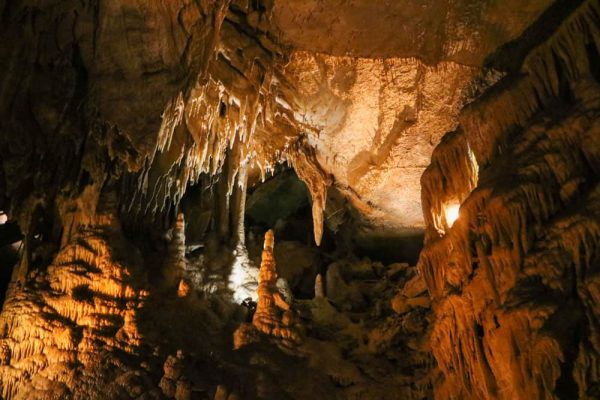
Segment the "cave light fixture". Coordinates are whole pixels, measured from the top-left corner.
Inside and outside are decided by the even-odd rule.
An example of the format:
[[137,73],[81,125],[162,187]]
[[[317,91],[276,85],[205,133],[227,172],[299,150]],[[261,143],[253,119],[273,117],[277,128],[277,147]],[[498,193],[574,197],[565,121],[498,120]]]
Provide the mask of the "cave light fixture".
[[445,214],[446,224],[450,229],[458,218],[460,213],[460,203],[456,201],[451,201],[445,205]]

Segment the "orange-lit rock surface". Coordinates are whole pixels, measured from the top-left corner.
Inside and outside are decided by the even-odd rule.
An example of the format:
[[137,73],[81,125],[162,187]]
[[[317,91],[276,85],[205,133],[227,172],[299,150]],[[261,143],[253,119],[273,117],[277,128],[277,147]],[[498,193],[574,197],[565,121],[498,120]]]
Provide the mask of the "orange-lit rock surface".
[[[505,78],[462,111],[458,129],[442,139],[422,180],[424,212],[428,226],[426,244],[420,258],[419,267],[431,295],[435,317],[431,337],[431,349],[445,378],[435,388],[437,398],[497,398],[501,399],[556,398],[596,398],[600,394],[597,370],[600,345],[597,339],[598,308],[596,303],[599,232],[599,163],[600,149],[598,51],[598,2],[590,1],[577,8],[559,26],[550,30],[541,23],[532,28],[542,32],[525,47],[517,45],[497,59],[508,59],[515,68]],[[461,203],[459,217],[453,225],[447,223],[446,206],[453,202]],[[520,53],[522,60],[513,60]]]
[[151,389],[143,384],[148,375],[140,366],[123,359],[119,354],[129,354],[134,357],[141,351],[142,337],[138,328],[138,314],[148,295],[142,276],[139,252],[124,237],[118,222],[111,215],[115,209],[99,211],[98,219],[88,226],[77,231],[70,242],[61,249],[52,263],[43,271],[35,271],[30,274],[25,285],[15,281],[10,286],[0,319],[3,334],[0,344],[4,355],[0,369],[0,383],[2,398],[41,399],[74,397],[81,398],[99,393],[115,398],[122,398],[136,393],[141,394]]

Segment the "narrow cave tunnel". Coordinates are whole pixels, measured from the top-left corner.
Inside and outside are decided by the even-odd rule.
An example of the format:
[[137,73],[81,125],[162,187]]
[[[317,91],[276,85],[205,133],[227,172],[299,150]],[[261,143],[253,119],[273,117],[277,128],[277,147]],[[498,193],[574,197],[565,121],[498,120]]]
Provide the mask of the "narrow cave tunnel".
[[234,0],[127,2],[122,0],[0,1],[0,399],[174,399],[178,400],[305,399],[499,399],[600,399],[600,0],[433,0],[415,1]]

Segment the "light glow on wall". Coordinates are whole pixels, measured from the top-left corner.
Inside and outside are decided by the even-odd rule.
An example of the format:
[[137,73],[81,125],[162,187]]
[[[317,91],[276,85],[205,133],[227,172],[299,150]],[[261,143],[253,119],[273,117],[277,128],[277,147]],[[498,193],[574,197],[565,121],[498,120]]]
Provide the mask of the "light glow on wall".
[[459,215],[460,204],[458,203],[451,203],[446,206],[445,210],[446,220],[448,227],[452,227],[455,221],[458,219]]
[[257,299],[256,289],[258,285],[258,269],[251,261],[248,256],[246,248],[240,243],[234,251],[234,260],[232,266],[231,274],[229,278],[229,289],[232,290],[234,301],[239,304],[247,298]]

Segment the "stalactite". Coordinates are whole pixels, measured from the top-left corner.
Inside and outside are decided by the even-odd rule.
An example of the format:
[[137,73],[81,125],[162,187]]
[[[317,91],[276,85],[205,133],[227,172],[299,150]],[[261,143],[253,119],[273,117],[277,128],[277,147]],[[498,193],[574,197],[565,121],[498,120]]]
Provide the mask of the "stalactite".
[[327,191],[332,182],[332,177],[323,170],[317,161],[314,149],[309,146],[305,139],[301,139],[300,141],[293,144],[286,152],[286,157],[298,176],[306,185],[311,195],[312,203],[312,213],[315,244],[320,245],[323,233],[324,214],[325,205],[327,197]]

